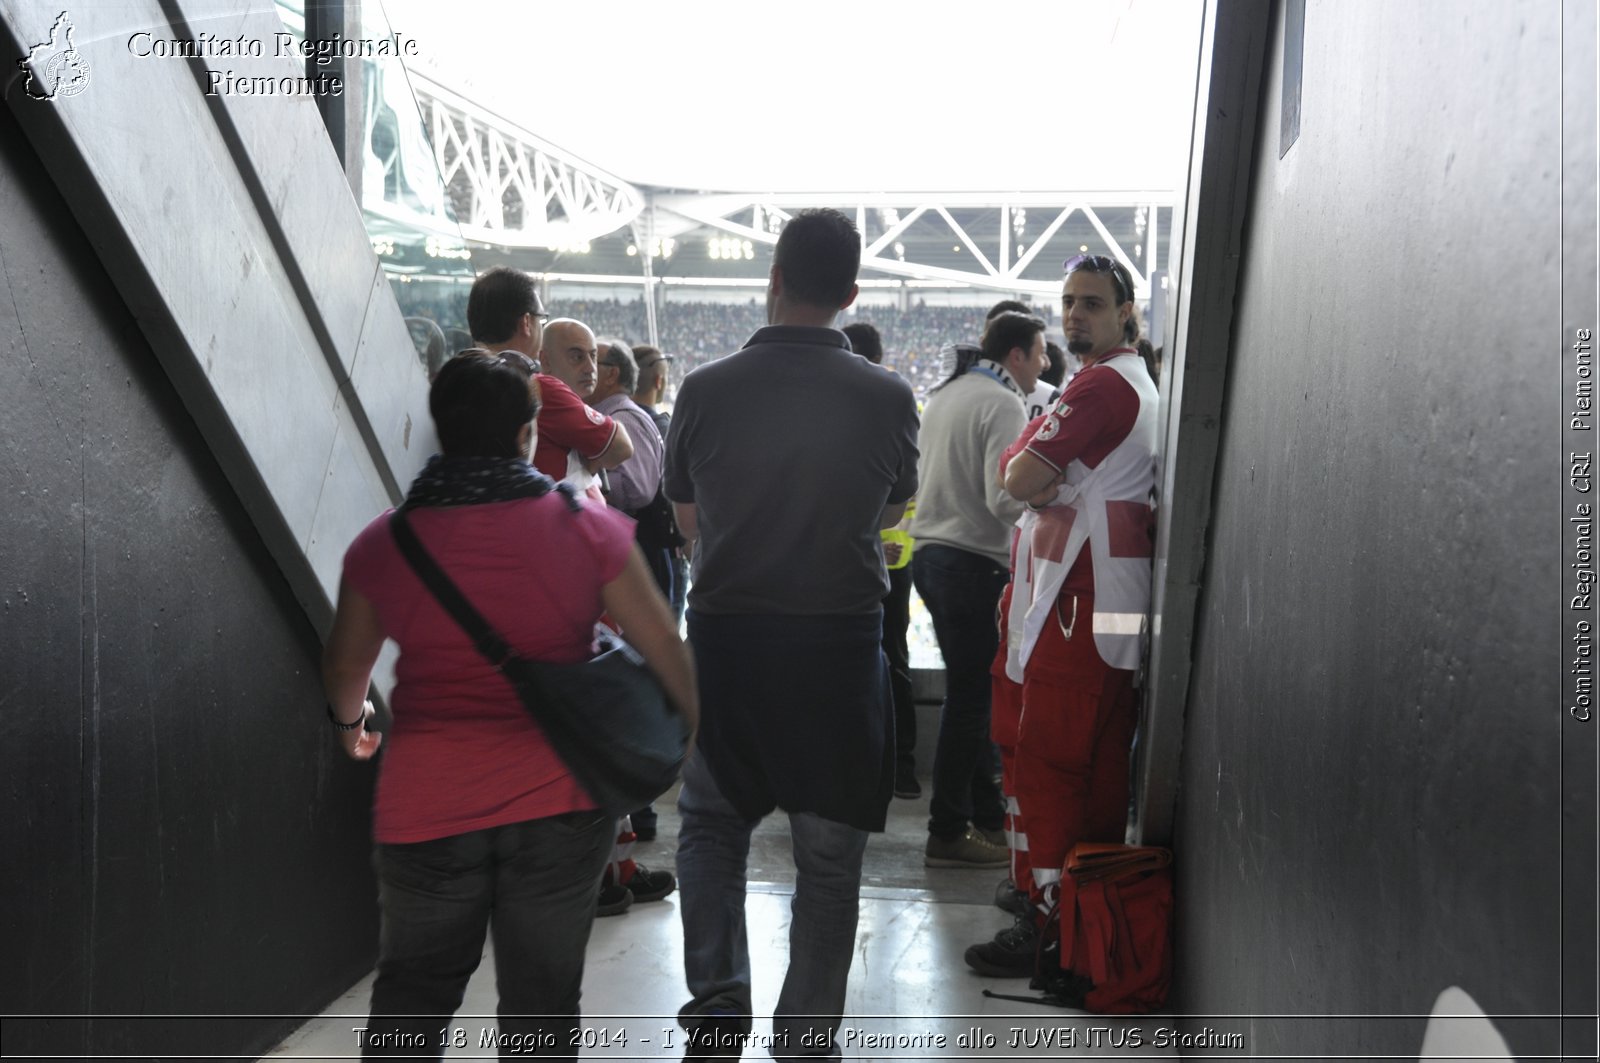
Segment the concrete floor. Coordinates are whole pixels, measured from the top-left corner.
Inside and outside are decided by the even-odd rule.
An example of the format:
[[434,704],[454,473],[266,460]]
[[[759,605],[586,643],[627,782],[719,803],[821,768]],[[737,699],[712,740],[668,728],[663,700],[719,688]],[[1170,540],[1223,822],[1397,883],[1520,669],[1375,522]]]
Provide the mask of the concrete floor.
[[[992,906],[993,892],[1004,871],[927,869],[922,862],[928,802],[923,799],[893,801],[887,832],[872,836],[866,851],[857,952],[840,1039],[847,1060],[1083,1057],[1104,1058],[1109,1048],[1092,1049],[1093,1037],[1107,1044],[1127,1040],[1127,1030],[1142,1029],[1143,1047],[1114,1050],[1115,1056],[1169,1055],[1152,1047],[1153,1031],[1166,1024],[1156,1015],[1121,1021],[1056,1008],[985,999],[982,989],[1030,996],[1026,981],[978,978],[961,961],[965,948],[1010,925],[1011,918]],[[585,1021],[596,1043],[583,1051],[584,1058],[681,1059],[683,1037],[673,1018],[685,999],[677,895],[660,902],[637,905],[621,916],[596,920],[588,952],[583,1001]],[[787,960],[789,911],[794,879],[785,817],[764,820],[752,840],[747,907],[756,1012],[771,1015]],[[353,1028],[364,1024],[370,992],[369,975],[264,1059],[269,1061],[350,1059],[359,1055]],[[447,1059],[493,1058],[494,1050],[479,1046],[485,1031],[494,1031],[495,996],[491,953],[471,980],[457,1023],[467,1044],[447,1051]],[[639,846],[635,856],[649,867],[673,867],[677,819],[671,794],[659,804],[659,841]],[[1065,1049],[1040,1044],[1041,1030],[1046,1037],[1073,1037]],[[914,1040],[889,1047],[870,1038],[896,1035]],[[757,1017],[754,1034],[771,1037],[770,1019]],[[972,1027],[980,1031],[978,1045],[959,1041]],[[767,1058],[764,1048],[750,1047],[744,1058]]]

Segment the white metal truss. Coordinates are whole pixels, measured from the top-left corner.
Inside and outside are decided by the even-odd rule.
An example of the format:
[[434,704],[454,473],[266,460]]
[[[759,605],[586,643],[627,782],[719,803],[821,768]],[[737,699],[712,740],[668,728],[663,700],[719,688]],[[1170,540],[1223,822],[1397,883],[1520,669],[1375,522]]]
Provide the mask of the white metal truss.
[[644,197],[634,186],[567,153],[525,129],[413,70],[410,76],[432,143],[440,173],[455,203],[462,237],[507,247],[551,247],[580,245],[630,224],[644,207]]
[[[898,217],[863,249],[862,267],[913,279],[945,281],[975,287],[1053,295],[1059,292],[1059,281],[1024,280],[1023,274],[1073,214],[1081,212],[1112,255],[1130,270],[1137,299],[1149,299],[1151,274],[1164,266],[1160,253],[1171,246],[1162,244],[1158,228],[1159,208],[1171,208],[1176,200],[1172,192],[1063,193],[909,193],[721,195],[653,195],[648,208],[655,236],[678,235],[703,225],[753,241],[775,245],[778,225],[794,209],[827,206],[855,215],[863,232],[868,211],[895,211]],[[902,257],[892,252],[898,240],[918,220],[931,212],[943,219],[967,253],[972,267],[957,269]],[[1144,208],[1146,230],[1139,255],[1130,254],[1103,223],[1098,210]],[[1052,219],[1021,255],[1012,260],[1012,212],[1017,209],[1052,211]],[[950,213],[953,208],[999,209],[1001,222],[994,234],[973,234]]]

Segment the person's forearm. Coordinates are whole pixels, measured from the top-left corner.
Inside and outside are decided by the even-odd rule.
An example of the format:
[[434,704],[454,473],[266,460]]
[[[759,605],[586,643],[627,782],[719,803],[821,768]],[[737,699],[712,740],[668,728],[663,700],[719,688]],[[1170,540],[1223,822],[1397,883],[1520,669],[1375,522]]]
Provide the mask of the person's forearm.
[[361,669],[342,667],[330,662],[325,662],[322,676],[326,699],[340,723],[352,723],[361,717],[370,686],[370,669]]

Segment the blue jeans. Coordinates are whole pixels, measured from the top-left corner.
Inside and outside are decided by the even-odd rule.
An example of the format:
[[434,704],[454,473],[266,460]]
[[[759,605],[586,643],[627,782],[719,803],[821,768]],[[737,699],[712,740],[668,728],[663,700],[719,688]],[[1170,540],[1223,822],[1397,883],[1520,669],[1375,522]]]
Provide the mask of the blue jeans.
[[[379,876],[382,919],[379,958],[363,1058],[391,1055],[441,1059],[441,1032],[461,1003],[467,983],[481,960],[486,931],[493,933],[498,995],[498,1030],[524,1044],[539,1044],[539,1058],[573,1059],[584,956],[596,908],[598,881],[612,846],[614,821],[599,811],[588,810],[511,824],[418,843],[377,845],[374,859]],[[370,1034],[401,1035],[374,1047]],[[527,1051],[503,1053],[501,1059],[527,1058]]]
[[[681,822],[677,860],[687,982],[692,998],[679,1012],[680,1022],[689,1030],[708,1016],[740,1016],[748,1023],[751,1010],[751,975],[745,913],[747,860],[752,830],[759,820],[743,818],[723,796],[703,758],[694,753],[685,765],[678,802]],[[833,1035],[841,1023],[858,919],[860,877],[867,832],[808,813],[788,813],[797,878],[792,907],[789,964],[774,1015],[775,1059],[840,1059]]]
[[946,690],[932,776],[929,833],[945,840],[963,834],[969,822],[986,830],[998,830],[1003,824],[1004,802],[995,780],[996,762],[990,731],[991,666],[998,648],[996,612],[1008,575],[1005,567],[982,555],[938,544],[919,544],[912,560],[915,587],[930,612],[945,668]]

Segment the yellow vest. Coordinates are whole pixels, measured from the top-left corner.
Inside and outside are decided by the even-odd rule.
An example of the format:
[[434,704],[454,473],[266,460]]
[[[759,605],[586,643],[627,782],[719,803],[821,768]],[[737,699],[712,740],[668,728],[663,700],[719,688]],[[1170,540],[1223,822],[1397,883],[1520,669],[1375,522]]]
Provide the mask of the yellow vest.
[[899,561],[887,565],[888,570],[898,570],[910,564],[915,540],[905,529],[909,526],[915,510],[915,498],[907,503],[906,511],[901,521],[893,527],[880,530],[880,537],[884,544],[897,543],[901,546]]

